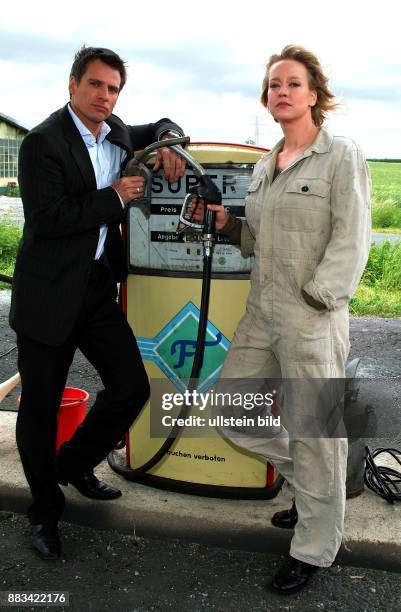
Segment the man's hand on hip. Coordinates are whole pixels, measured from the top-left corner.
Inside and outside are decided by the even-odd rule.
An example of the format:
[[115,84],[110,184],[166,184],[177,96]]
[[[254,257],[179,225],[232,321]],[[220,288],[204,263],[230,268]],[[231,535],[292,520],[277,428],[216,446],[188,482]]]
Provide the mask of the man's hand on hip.
[[124,204],[128,204],[128,202],[138,199],[143,197],[144,193],[144,187],[145,181],[144,177],[140,176],[127,176],[118,179],[112,183],[112,187],[116,190]]

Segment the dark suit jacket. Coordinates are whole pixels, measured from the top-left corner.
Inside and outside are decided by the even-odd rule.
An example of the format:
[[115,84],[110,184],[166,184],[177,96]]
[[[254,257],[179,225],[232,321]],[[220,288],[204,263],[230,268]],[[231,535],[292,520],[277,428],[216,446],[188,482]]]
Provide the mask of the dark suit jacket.
[[[124,280],[128,272],[119,226],[125,215],[118,195],[112,187],[97,189],[95,175],[87,148],[65,105],[28,133],[22,144],[19,155],[19,181],[25,216],[23,236],[18,251],[14,276],[10,315],[10,325],[16,332],[53,346],[59,345],[68,337],[77,318],[95,254],[101,225],[108,224],[105,253],[116,281]],[[135,148],[141,148],[157,140],[162,132],[170,129],[183,133],[179,127],[166,118],[155,123],[137,126],[127,126],[113,114],[107,121],[111,129],[106,139],[127,151],[127,162]]]

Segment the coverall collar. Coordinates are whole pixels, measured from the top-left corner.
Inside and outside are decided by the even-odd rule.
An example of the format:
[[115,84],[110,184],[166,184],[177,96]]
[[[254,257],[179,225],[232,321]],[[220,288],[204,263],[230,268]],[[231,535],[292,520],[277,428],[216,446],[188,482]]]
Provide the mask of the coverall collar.
[[[313,153],[322,154],[326,153],[330,150],[333,140],[333,136],[327,128],[321,127],[315,140],[304,152],[302,156],[294,163],[298,163],[302,159],[309,157]],[[265,157],[266,163],[266,173],[271,184],[273,179],[277,156],[279,152],[282,148],[285,140],[284,136],[272,149]]]

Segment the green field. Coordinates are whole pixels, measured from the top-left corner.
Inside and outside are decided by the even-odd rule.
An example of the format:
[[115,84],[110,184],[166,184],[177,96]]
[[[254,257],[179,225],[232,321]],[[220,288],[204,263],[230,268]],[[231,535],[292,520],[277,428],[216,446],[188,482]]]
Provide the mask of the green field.
[[401,232],[401,163],[382,162],[372,161],[369,164],[371,170],[372,182],[372,227],[377,231],[382,230],[397,233]]

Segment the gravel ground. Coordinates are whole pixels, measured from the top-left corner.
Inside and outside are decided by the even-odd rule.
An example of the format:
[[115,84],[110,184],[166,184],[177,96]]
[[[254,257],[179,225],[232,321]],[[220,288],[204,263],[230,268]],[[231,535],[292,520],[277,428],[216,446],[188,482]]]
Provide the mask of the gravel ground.
[[[401,575],[381,571],[338,566],[316,573],[307,589],[291,597],[282,598],[266,590],[266,585],[283,559],[276,555],[221,549],[183,542],[145,539],[114,532],[99,531],[64,523],[61,530],[63,539],[63,559],[55,563],[39,561],[29,546],[27,521],[24,517],[0,511],[0,591],[69,591],[71,610],[105,612],[144,612],[150,610],[198,611],[207,609],[222,611],[306,611],[317,610],[353,612],[401,612]],[[361,391],[363,402],[374,406],[379,413],[382,426],[386,431],[386,445],[401,446],[400,407],[401,399],[401,321],[397,319],[363,319],[351,319],[352,357],[362,357],[360,373],[365,379]],[[88,390],[93,398],[101,385],[97,374],[81,355],[77,354],[70,372],[68,384]],[[15,334],[8,328],[9,291],[0,291],[0,355],[15,345]],[[0,361],[0,382],[13,375],[17,370],[15,350]],[[0,404],[1,409],[15,410],[16,390]],[[19,606],[18,610],[47,610],[52,608]],[[371,442],[381,446],[385,440],[377,438]]]

